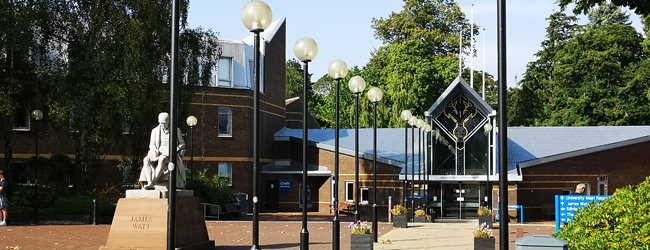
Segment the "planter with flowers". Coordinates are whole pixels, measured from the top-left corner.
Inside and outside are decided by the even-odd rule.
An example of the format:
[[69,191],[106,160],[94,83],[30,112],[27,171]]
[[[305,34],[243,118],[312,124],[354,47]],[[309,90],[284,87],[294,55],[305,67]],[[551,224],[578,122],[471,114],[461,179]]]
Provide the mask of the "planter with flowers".
[[419,223],[426,223],[427,221],[426,214],[424,210],[420,209],[419,209],[415,211],[415,218],[414,222]]
[[393,217],[393,227],[406,228],[407,226],[407,214],[408,210],[403,206],[401,204],[397,204],[392,210],[391,208],[391,213]]
[[427,222],[435,222],[435,219],[430,215],[426,214],[426,218]]
[[492,230],[486,223],[481,224],[477,224],[473,232],[474,240],[474,250],[495,250],[495,238],[493,237]]
[[373,238],[371,232],[371,226],[367,224],[367,222],[358,221],[355,223],[350,223],[347,227],[351,229],[352,236],[351,234],[351,249],[368,250],[373,250]]
[[493,229],[493,221],[492,212],[488,207],[482,206],[478,208],[479,221],[479,225],[486,224],[487,227],[491,229],[492,227]]

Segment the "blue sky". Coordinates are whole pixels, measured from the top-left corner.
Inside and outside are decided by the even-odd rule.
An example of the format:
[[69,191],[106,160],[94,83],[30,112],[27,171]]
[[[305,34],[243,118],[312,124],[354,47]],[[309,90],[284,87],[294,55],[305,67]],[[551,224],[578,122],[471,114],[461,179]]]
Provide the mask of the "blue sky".
[[[386,18],[393,12],[401,12],[404,1],[396,0],[303,0],[299,1],[277,0],[266,0],[273,13],[273,20],[287,17],[287,59],[294,58],[293,47],[298,39],[305,36],[313,38],[319,46],[318,56],[310,63],[309,69],[315,80],[327,73],[327,65],[335,59],[345,60],[349,67],[355,65],[362,67],[369,61],[371,52],[382,46],[381,42],[375,39],[371,23],[372,18]],[[534,55],[540,48],[540,44],[545,38],[545,28],[549,25],[545,19],[558,8],[554,0],[527,0],[525,1],[507,1],[507,82],[509,87],[515,87],[515,75],[520,79],[526,68],[528,62],[535,60]],[[191,0],[188,21],[190,27],[202,27],[219,33],[219,39],[240,40],[251,34],[241,22],[241,11],[248,0]],[[496,0],[459,0],[458,3],[469,21],[471,17],[471,5],[474,4],[474,23],[485,29],[479,36],[475,36],[477,55],[474,59],[474,70],[481,70],[485,50],[485,70],[497,78],[497,11]],[[642,32],[642,25],[638,17],[631,11],[627,11],[632,17],[632,25]],[[580,16],[581,23],[587,23],[586,16]],[[465,57],[466,65],[470,65],[470,59]],[[484,37],[486,50],[482,49]],[[474,79],[478,85],[479,79]]]

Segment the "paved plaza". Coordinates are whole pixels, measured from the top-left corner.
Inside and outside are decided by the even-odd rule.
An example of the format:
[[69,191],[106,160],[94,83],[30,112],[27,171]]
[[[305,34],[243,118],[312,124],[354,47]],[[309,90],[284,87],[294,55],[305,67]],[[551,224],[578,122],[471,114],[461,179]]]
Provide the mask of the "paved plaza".
[[[0,227],[0,249],[18,246],[25,250],[30,249],[71,249],[96,250],[106,242],[110,225],[40,225],[36,226],[26,225],[10,225],[5,227]],[[393,228],[391,224],[385,223],[379,223],[380,241],[391,242],[391,244],[375,243],[375,249],[379,250],[416,249],[473,249],[472,231],[476,221],[459,221],[457,222],[411,223],[409,228]],[[207,221],[206,225],[210,239],[216,240],[217,250],[237,250],[250,249],[252,225],[251,221]],[[261,221],[260,226],[260,242],[262,249],[285,249],[298,250],[301,221]],[[310,221],[308,227],[310,234],[310,250],[316,250],[331,249],[332,225],[331,221]],[[530,235],[551,234],[554,230],[554,224],[510,224],[510,249],[514,249],[515,232],[517,228],[522,228],[524,236]],[[350,235],[347,226],[348,222],[341,222],[341,249],[350,250]],[[494,232],[498,243],[498,230]]]
[[[475,221],[456,221],[452,222],[420,223],[409,223],[409,228],[397,228],[380,237],[380,243],[375,243],[374,250],[423,249],[439,249],[456,250],[473,249],[473,239],[472,232],[477,222]],[[510,224],[509,229],[510,249],[515,249],[516,232],[517,228],[521,228],[524,236],[535,235],[548,235],[554,232],[554,225],[546,223],[544,224],[540,223],[538,224]],[[496,249],[499,249],[499,231],[497,228],[494,232],[496,240]],[[498,228],[498,222],[494,226]]]

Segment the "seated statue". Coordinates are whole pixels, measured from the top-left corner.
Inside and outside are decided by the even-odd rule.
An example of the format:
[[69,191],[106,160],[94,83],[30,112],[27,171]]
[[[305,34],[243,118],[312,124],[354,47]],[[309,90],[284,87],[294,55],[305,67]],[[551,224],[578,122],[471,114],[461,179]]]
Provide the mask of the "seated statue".
[[[170,144],[169,115],[165,112],[161,112],[158,117],[159,125],[152,130],[151,135],[149,149],[147,156],[143,159],[143,167],[139,179],[143,189],[155,189],[154,184],[162,185],[166,185],[165,180],[168,180],[168,169],[170,149]],[[178,145],[176,151],[178,156],[176,166],[177,177],[176,186],[178,188],[185,188],[186,179],[185,168],[183,164],[183,157],[185,150],[185,144],[180,129],[178,129]]]

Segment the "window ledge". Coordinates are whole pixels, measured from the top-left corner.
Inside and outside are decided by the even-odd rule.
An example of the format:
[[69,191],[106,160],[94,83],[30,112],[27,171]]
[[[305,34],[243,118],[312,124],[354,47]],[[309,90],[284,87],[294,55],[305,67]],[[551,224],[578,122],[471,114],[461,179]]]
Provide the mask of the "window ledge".
[[23,127],[19,127],[21,128],[15,128],[11,129],[14,131],[18,131],[27,132],[32,130],[29,128]]
[[230,135],[218,135],[218,137],[223,138],[231,138],[234,136]]

